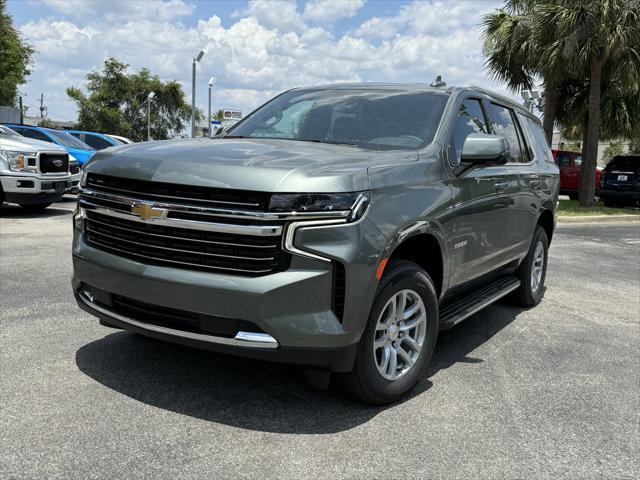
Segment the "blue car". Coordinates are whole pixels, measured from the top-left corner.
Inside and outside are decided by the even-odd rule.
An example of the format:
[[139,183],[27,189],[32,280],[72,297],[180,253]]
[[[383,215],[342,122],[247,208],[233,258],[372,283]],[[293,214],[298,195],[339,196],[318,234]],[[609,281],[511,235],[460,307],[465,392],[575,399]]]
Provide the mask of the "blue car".
[[8,127],[26,137],[57,144],[67,150],[67,152],[77,159],[78,163],[82,165],[92,157],[96,150],[75,137],[66,132],[54,129],[42,127],[18,124],[4,124]]
[[97,150],[101,150],[109,147],[121,145],[124,143],[108,135],[96,132],[83,131],[77,130],[65,130],[65,132],[70,134]]

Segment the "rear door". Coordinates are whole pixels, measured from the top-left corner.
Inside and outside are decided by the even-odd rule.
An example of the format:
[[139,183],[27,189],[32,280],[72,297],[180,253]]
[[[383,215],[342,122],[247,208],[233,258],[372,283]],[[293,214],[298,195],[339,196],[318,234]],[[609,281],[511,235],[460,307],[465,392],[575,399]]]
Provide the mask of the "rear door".
[[[449,250],[452,256],[450,286],[455,287],[479,277],[493,270],[503,254],[507,223],[507,214],[509,202],[508,184],[500,167],[484,167],[468,170],[458,175],[451,183],[454,208],[453,232],[449,237]],[[491,133],[481,98],[469,97],[462,101],[453,125],[451,138],[450,161],[454,169],[460,165],[462,149],[466,137],[473,133]]]

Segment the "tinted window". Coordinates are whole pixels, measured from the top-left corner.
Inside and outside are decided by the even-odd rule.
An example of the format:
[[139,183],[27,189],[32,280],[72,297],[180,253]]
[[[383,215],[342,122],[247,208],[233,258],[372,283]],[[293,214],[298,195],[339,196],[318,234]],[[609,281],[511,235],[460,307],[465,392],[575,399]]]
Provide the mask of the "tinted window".
[[440,93],[377,89],[336,89],[332,90],[299,90],[287,92],[264,105],[231,129],[228,136],[240,136],[256,138],[270,138],[328,143],[343,143],[371,149],[414,149],[423,147],[432,141],[438,126],[448,97]]
[[69,134],[61,131],[49,130],[48,133],[56,139],[59,143],[65,147],[93,150],[93,148],[88,145],[80,140]]
[[84,134],[84,138],[83,141],[87,144],[95,149],[100,150],[113,146],[114,144],[104,139],[99,136],[90,134]]
[[631,155],[627,156],[623,156],[615,157],[607,164],[606,169],[609,171],[613,170],[620,171],[636,172],[636,173],[640,172],[640,156]]
[[538,156],[548,162],[553,163],[553,156],[551,152],[550,147],[543,129],[540,123],[531,117],[517,113],[521,125],[528,135],[529,142],[531,149],[535,156]]
[[43,133],[37,130],[30,129],[26,128],[28,129],[23,129],[22,134],[26,137],[48,142],[53,143],[52,139]]
[[520,144],[519,135],[515,122],[512,110],[508,108],[489,102],[488,105],[488,114],[493,131],[497,135],[503,136],[508,142],[510,149],[510,162],[525,162],[529,160],[523,156],[523,151]]
[[456,154],[456,164],[459,164],[461,160],[461,155],[465,139],[472,133],[488,133],[485,117],[479,100],[475,99],[466,99],[462,103],[454,124],[453,131],[453,142]]
[[556,163],[561,167],[570,167],[571,165],[571,157],[574,155],[564,152],[558,152],[556,156]]
[[16,131],[6,127],[0,125],[0,135],[4,135],[14,137],[20,137],[20,134]]

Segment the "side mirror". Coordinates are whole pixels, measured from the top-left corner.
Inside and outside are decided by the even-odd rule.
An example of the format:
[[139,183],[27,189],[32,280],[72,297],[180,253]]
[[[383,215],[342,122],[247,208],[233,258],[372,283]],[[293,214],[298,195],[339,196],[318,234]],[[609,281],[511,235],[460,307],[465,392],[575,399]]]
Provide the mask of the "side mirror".
[[227,135],[226,134],[228,129],[229,128],[225,126],[217,130],[214,136],[216,137],[221,136]]
[[501,165],[507,163],[509,157],[510,151],[508,143],[505,138],[501,136],[477,133],[467,136],[462,149],[461,161],[463,164],[484,165]]

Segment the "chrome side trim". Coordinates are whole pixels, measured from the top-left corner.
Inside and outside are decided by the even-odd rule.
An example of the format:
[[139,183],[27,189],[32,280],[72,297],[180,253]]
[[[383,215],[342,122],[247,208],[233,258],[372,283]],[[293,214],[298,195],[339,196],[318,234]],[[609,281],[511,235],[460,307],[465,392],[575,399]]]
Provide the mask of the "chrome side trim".
[[242,235],[259,236],[280,236],[282,233],[282,226],[278,225],[247,225],[216,223],[182,219],[162,218],[155,218],[147,220],[142,220],[139,216],[94,204],[84,199],[80,199],[79,204],[81,207],[101,214],[150,225],[158,225],[172,227]]
[[326,258],[303,250],[297,248],[294,244],[295,233],[298,229],[303,227],[314,228],[318,228],[324,226],[328,226],[346,223],[347,219],[337,219],[335,220],[324,220],[312,221],[294,222],[290,224],[283,239],[283,249],[289,252],[297,255],[327,262],[331,262],[331,259]]
[[351,214],[349,210],[326,211],[314,212],[272,212],[250,211],[239,210],[224,208],[204,207],[200,206],[175,203],[166,203],[96,191],[85,187],[80,189],[79,194],[84,197],[92,197],[126,205],[126,208],[131,208],[135,203],[147,204],[155,208],[171,211],[193,213],[215,217],[231,218],[252,219],[264,221],[313,219],[328,218],[346,218]]
[[201,334],[183,331],[145,323],[121,315],[96,305],[83,291],[78,296],[88,307],[108,316],[127,324],[134,326],[141,329],[183,338],[201,341],[209,343],[245,348],[250,348],[273,349],[278,348],[279,344],[274,338],[267,334],[240,332],[233,338],[228,338]]
[[239,331],[234,338],[235,340],[247,342],[254,344],[259,344],[264,346],[273,345],[277,346],[278,344],[276,340],[268,334],[264,333],[247,332]]

